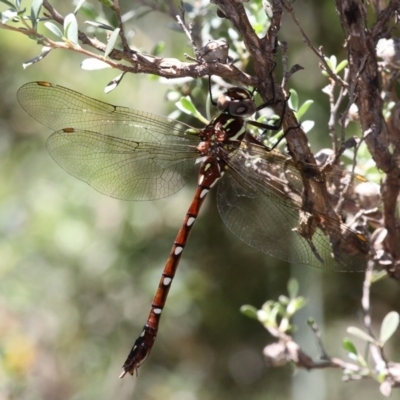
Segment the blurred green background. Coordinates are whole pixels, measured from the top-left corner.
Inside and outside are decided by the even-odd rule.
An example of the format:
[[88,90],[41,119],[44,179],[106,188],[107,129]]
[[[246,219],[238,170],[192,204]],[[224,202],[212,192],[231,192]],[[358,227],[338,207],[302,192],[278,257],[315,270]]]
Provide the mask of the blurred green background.
[[[195,189],[196,175],[180,192],[169,198],[151,202],[125,202],[103,196],[59,168],[47,153],[45,142],[51,132],[29,117],[18,104],[15,93],[23,83],[35,80],[47,80],[111,103],[166,115],[175,109],[166,99],[167,84],[143,75],[125,77],[120,87],[105,96],[103,87],[119,73],[109,70],[87,72],[80,69],[81,55],[59,50],[24,71],[22,63],[40,53],[40,47],[26,37],[0,29],[0,399],[36,400],[93,399],[205,400],[228,399],[375,399],[380,396],[377,384],[369,381],[342,384],[340,371],[296,371],[289,366],[279,369],[266,369],[261,349],[272,340],[260,324],[241,315],[238,308],[245,303],[257,306],[284,293],[290,275],[299,279],[301,293],[310,300],[296,318],[298,330],[294,337],[310,355],[318,357],[319,353],[312,334],[306,325],[306,319],[312,315],[321,328],[327,351],[333,356],[347,357],[340,344],[348,325],[361,326],[360,300],[363,274],[339,274],[288,264],[259,253],[237,239],[221,222],[216,208],[215,191],[207,199],[184,254],[163,315],[160,332],[151,355],[139,370],[139,377],[118,379],[122,364],[146,320],[162,269]],[[285,17],[281,38],[290,42],[290,64],[300,63],[306,69],[293,76],[291,84],[299,93],[301,101],[312,98],[315,102],[307,118],[316,120],[316,127],[309,133],[313,151],[327,145],[328,102],[321,90],[327,83],[318,70],[318,61],[304,45],[296,29]],[[332,1],[298,1],[297,16],[316,46],[323,44],[327,53],[343,57],[343,38]],[[155,11],[126,27],[135,31],[130,44],[148,52],[160,40],[165,42],[164,56],[183,59],[182,52],[191,52],[184,35],[169,29],[171,19]],[[372,288],[372,314],[376,331],[385,313],[400,309],[398,286],[386,278]],[[399,334],[388,343],[388,359],[399,359]],[[52,1],[58,10],[66,14],[74,9],[68,2]],[[139,5],[139,1],[120,1],[125,12]]]

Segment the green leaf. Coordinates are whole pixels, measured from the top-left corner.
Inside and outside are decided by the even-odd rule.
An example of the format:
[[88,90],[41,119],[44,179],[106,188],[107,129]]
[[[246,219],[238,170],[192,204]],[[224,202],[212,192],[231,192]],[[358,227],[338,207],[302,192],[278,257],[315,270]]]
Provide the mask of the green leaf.
[[11,10],[7,10],[0,13],[0,21],[4,24],[5,24],[10,20],[11,20],[17,16],[18,15],[17,11]]
[[336,56],[332,55],[330,58],[326,57],[324,58],[327,64],[333,72],[335,72],[337,63],[337,59]]
[[281,294],[278,298],[279,301],[282,305],[287,306],[289,303],[289,298],[286,296],[282,295]]
[[296,306],[295,299],[291,299],[289,303],[286,308],[286,313],[290,315],[288,316],[292,316],[297,311]]
[[36,30],[37,24],[37,19],[38,21],[40,11],[42,6],[43,0],[34,0],[32,1],[31,10],[31,14],[30,16],[33,30]]
[[367,341],[367,342],[376,343],[376,340],[371,336],[367,333],[356,327],[348,327],[347,330],[347,332],[359,338],[360,339]]
[[111,68],[111,66],[105,62],[95,58],[89,58],[84,60],[83,60],[81,64],[81,68],[84,70],[99,70],[109,68]]
[[336,68],[336,71],[334,72],[338,73],[342,71],[346,66],[347,68],[348,62],[347,60],[343,60],[343,62],[342,60]]
[[116,28],[111,34],[108,40],[108,41],[105,52],[105,57],[107,57],[111,52],[114,48],[117,40],[118,40],[119,36],[120,28]]
[[[263,304],[263,305],[260,311],[264,312],[268,317],[270,320],[272,312],[274,308],[274,302],[270,300]],[[273,318],[275,318],[274,315]]]
[[114,31],[114,28],[109,25],[102,23],[94,21],[85,21],[85,25],[86,24],[93,26],[97,28],[106,30],[110,31]]
[[126,72],[123,72],[123,73],[119,75],[107,84],[104,90],[105,93],[108,93],[115,89],[119,84],[124,76]]
[[295,298],[298,294],[299,290],[299,286],[298,282],[295,278],[291,278],[288,283],[287,288],[289,296],[291,299]]
[[290,328],[289,319],[287,318],[282,318],[282,319],[279,325],[279,330],[282,332],[287,332]]
[[304,114],[308,111],[309,107],[315,102],[312,100],[306,100],[299,108],[297,111],[296,115],[298,120],[300,120]]
[[400,318],[398,313],[394,311],[392,311],[387,314],[383,320],[380,331],[380,335],[379,339],[382,345],[383,346],[388,339],[392,336],[397,329],[399,325]]
[[263,324],[264,325],[268,325],[271,318],[271,313],[264,310],[258,310],[257,313],[257,320]]
[[315,123],[315,122],[311,120],[301,121],[301,127],[304,132],[307,133],[314,127]]
[[[99,13],[95,7],[94,8],[92,4],[85,2],[81,7],[79,11],[80,11],[80,15],[81,15],[88,19],[92,21],[95,20],[100,17]],[[110,29],[113,30],[113,29],[114,28]]]
[[280,313],[280,307],[278,306],[274,306],[276,307],[273,307],[269,315],[268,321],[268,325],[272,326],[276,326],[277,324],[277,318]]
[[197,111],[197,110],[189,96],[184,96],[186,97],[181,97],[181,98],[176,104],[176,105],[179,109],[187,114],[192,115],[194,115]]
[[42,48],[42,52],[40,55],[33,58],[23,63],[23,68],[25,69],[33,64],[38,62],[42,60],[45,56],[47,56],[52,49],[49,47],[45,46]]
[[113,8],[113,2],[110,0],[99,0],[102,4],[109,8]]
[[206,118],[204,118],[202,114],[197,110],[190,97],[186,96],[187,97],[182,97],[179,101],[175,103],[176,107],[181,111],[187,114],[192,115],[202,122],[203,123],[207,124],[208,122]]
[[278,311],[279,315],[284,316],[286,313],[286,306],[285,306],[278,302],[276,302],[274,306],[274,310],[275,309]]
[[342,343],[343,347],[348,353],[353,354],[357,356],[358,356],[358,352],[353,342],[348,338],[344,338]]
[[64,35],[68,41],[75,45],[78,45],[78,24],[75,16],[72,12],[65,17],[64,22]]
[[166,46],[165,42],[160,41],[153,47],[150,53],[151,55],[158,56],[163,52]]
[[306,305],[307,301],[303,296],[298,296],[297,298],[293,299],[294,304],[296,312],[298,311]]
[[240,307],[240,312],[246,316],[253,319],[258,319],[257,313],[257,309],[253,306],[249,305],[244,305]]
[[44,26],[55,35],[60,38],[64,37],[63,36],[63,33],[61,31],[56,25],[51,22],[46,22],[45,21]]
[[75,8],[74,13],[74,14],[78,14],[77,13],[82,6],[85,2],[87,0],[79,0]]
[[288,103],[289,101],[289,105],[293,110],[297,110],[298,108],[298,102],[299,104],[298,96],[297,92],[293,89],[290,89],[290,97]]

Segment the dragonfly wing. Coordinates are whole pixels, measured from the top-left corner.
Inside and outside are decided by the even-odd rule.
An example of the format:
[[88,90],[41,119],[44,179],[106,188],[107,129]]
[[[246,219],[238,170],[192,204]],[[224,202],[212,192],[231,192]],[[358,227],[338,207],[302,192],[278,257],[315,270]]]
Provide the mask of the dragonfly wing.
[[192,131],[188,133],[189,127],[177,121],[151,114],[105,103],[91,98],[63,87],[45,82],[32,82],[21,87],[18,93],[18,98],[21,105],[31,116],[44,125],[56,131],[48,140],[48,149],[55,161],[71,174],[88,183],[100,192],[113,197],[128,200],[147,200],[165,197],[178,191],[184,184],[184,180],[194,164],[194,160],[198,155],[196,149],[199,139]]
[[322,263],[310,250],[307,240],[303,238],[295,231],[299,223],[299,214],[296,209],[289,206],[284,195],[280,196],[273,193],[273,188],[262,191],[249,180],[245,181],[241,175],[231,169],[221,181],[218,188],[218,207],[221,217],[228,228],[247,244],[263,252],[283,260],[321,267]]
[[45,82],[31,82],[21,87],[17,95],[21,106],[36,120],[54,131],[58,131],[65,128],[73,128],[79,130],[86,130],[120,138],[152,142],[166,142],[172,137],[180,137],[184,140],[193,140],[193,135],[187,135],[186,131],[191,127],[177,121],[153,114],[105,103],[61,86]]
[[166,144],[159,144],[122,139],[89,131],[67,129],[52,133],[47,142],[48,150],[55,161],[70,174],[87,183],[101,193],[116,198],[126,200],[146,200],[166,197],[180,190],[185,183],[185,177],[194,165],[193,154],[187,152],[187,147],[172,143]]
[[[224,223],[242,240],[254,248],[278,258],[296,263],[342,271],[363,271],[367,261],[373,251],[361,235],[340,223],[335,223],[324,216],[323,219],[333,237],[345,237],[344,243],[332,245],[329,238],[316,224],[315,216],[301,211],[302,206],[301,187],[302,183],[300,175],[293,165],[281,154],[274,152],[268,152],[260,146],[250,155],[247,150],[239,149],[228,161],[229,171],[219,184],[218,193],[218,208]],[[350,241],[352,246],[359,248],[360,252],[352,253],[346,246]],[[333,259],[333,252],[337,260]]]

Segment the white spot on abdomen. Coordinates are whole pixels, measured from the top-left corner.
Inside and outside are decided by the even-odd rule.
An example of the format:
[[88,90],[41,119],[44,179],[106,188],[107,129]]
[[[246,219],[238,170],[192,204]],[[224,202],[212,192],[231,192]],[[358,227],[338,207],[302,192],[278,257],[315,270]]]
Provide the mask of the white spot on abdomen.
[[190,226],[195,222],[195,218],[193,217],[189,217],[187,221],[187,224],[185,225]]
[[182,253],[183,249],[183,247],[177,246],[174,252],[175,255],[178,255]]
[[170,284],[172,280],[170,277],[164,277],[163,281],[163,285],[166,286],[170,285]]
[[209,191],[208,189],[203,189],[201,193],[200,194],[200,198],[204,198],[207,194]]

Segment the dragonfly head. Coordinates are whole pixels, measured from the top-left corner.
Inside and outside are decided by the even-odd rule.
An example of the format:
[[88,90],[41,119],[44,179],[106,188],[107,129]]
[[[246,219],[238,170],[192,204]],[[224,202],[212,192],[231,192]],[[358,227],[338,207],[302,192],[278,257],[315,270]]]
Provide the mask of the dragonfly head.
[[217,106],[220,111],[228,114],[234,117],[240,117],[244,118],[249,117],[256,112],[256,106],[252,97],[252,95],[248,90],[238,87],[234,87],[227,90],[227,91],[220,95],[217,101]]

